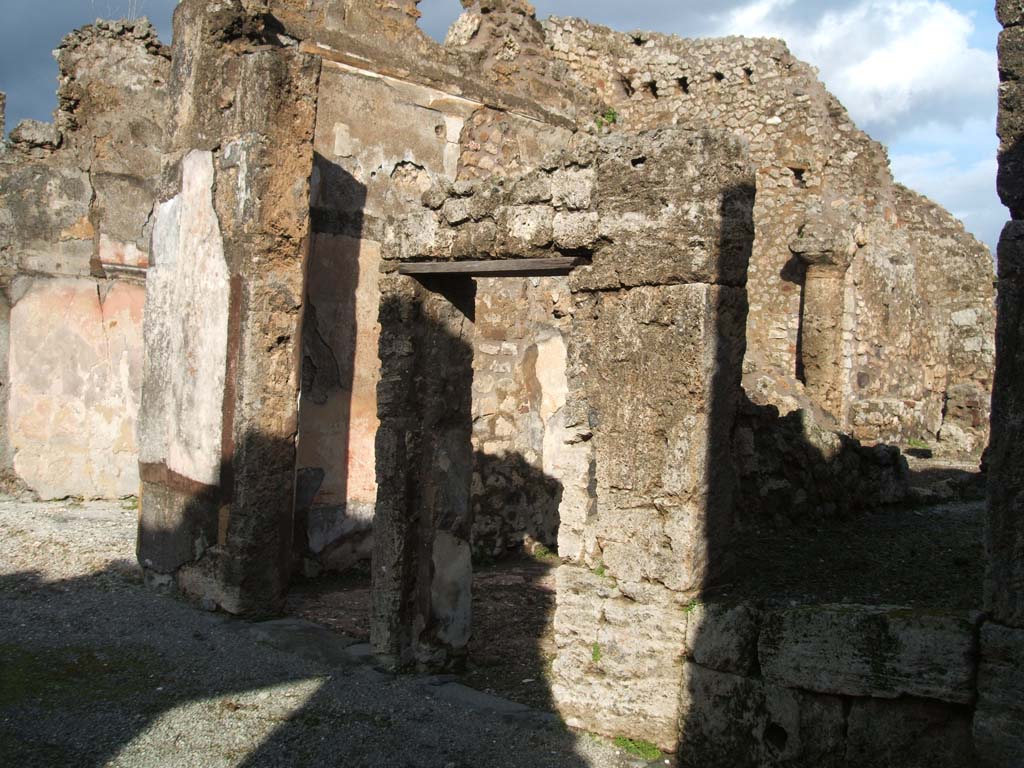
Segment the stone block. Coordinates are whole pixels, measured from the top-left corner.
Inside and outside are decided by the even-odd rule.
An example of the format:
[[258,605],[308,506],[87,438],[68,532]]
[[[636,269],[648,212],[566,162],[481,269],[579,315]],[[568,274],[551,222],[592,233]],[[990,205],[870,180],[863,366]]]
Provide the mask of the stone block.
[[748,604],[730,605],[697,602],[688,607],[686,646],[689,659],[705,668],[743,676],[753,674],[757,664],[757,648],[760,619],[760,610]]
[[852,702],[847,720],[845,766],[899,766],[903,768],[964,768],[978,764],[972,741],[969,708],[939,702],[910,699],[889,700],[859,699]]
[[761,740],[768,723],[764,707],[764,687],[761,681],[706,669],[696,664],[685,663],[680,690],[680,721],[678,741],[678,752],[681,765],[694,768],[710,765],[734,768],[755,768],[760,765]]
[[10,140],[12,144],[19,144],[35,148],[56,149],[61,143],[62,137],[60,132],[54,124],[28,119],[20,122],[10,133]]
[[612,580],[579,567],[564,565],[558,570],[555,627],[558,656],[553,666],[552,692],[559,712],[570,725],[610,736],[623,735],[648,740],[664,749],[675,749],[677,737],[679,697],[686,615],[679,598],[663,588],[651,586],[635,599],[624,597]]
[[593,189],[595,182],[595,171],[591,168],[567,168],[555,172],[551,177],[550,185],[552,202],[553,207],[569,210],[585,210],[591,207]]
[[767,614],[757,650],[764,679],[772,684],[830,694],[892,698],[907,695],[961,704],[970,703],[974,698],[975,631],[980,615],[894,608],[847,605],[823,605],[780,610]]
[[837,697],[825,696],[768,685],[757,679],[709,670],[688,662],[685,666],[681,696],[680,733],[678,755],[681,766],[728,766],[732,768],[758,768],[769,765],[829,767],[844,765],[845,719],[843,701]]
[[597,497],[601,500],[593,527],[610,573],[625,582],[654,581],[680,592],[692,592],[705,584],[730,536],[733,482],[730,438],[739,388],[744,306],[742,291],[699,284],[644,287],[617,293],[602,293],[579,302],[570,349],[570,370],[583,374],[570,378],[571,398],[585,405],[594,440]]
[[978,673],[978,698],[974,720],[974,740],[979,753],[989,766],[1024,767],[1024,630],[1005,627],[988,621],[982,627],[980,633],[980,661]]

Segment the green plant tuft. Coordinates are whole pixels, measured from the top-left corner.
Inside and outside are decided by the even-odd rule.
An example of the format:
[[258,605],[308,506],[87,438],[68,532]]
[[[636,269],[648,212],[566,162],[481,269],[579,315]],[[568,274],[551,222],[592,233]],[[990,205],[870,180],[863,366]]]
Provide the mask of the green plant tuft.
[[614,108],[608,108],[601,114],[595,118],[595,124],[599,130],[617,123],[619,116],[617,112]]
[[615,746],[631,754],[648,761],[659,760],[662,756],[662,752],[658,747],[651,743],[644,740],[636,740],[627,738],[622,736],[614,737],[613,742]]
[[591,654],[593,663],[599,663],[602,658],[602,651],[599,642],[594,642],[592,646],[592,652]]
[[558,555],[556,551],[550,549],[542,544],[537,544],[532,551],[532,557],[536,560],[544,562],[558,559]]

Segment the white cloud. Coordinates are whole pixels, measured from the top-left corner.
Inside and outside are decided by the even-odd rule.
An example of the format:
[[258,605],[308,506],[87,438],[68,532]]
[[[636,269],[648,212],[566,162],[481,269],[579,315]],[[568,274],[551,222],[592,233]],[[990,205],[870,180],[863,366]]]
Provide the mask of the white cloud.
[[972,18],[940,0],[865,0],[828,6],[796,0],[756,0],[719,16],[716,33],[786,38],[795,55],[817,66],[827,86],[839,97],[859,125],[883,141],[892,140],[911,127],[924,122],[957,124],[985,109],[994,111],[997,77],[995,50],[982,50],[971,46],[970,39],[974,28]]

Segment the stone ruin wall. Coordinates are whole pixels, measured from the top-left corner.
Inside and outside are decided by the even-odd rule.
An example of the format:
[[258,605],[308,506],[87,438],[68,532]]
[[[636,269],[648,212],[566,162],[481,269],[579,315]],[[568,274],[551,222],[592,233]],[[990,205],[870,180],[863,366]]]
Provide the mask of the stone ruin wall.
[[[649,33],[619,33],[578,20],[550,18],[544,24],[549,47],[583,84],[594,89],[618,115],[612,130],[646,128],[670,124],[691,127],[716,124],[747,139],[757,170],[756,241],[747,284],[750,303],[746,389],[757,402],[777,404],[784,412],[814,403],[835,415],[841,430],[865,441],[903,443],[909,439],[940,440],[950,453],[980,453],[987,441],[987,395],[991,387],[994,315],[991,254],[943,209],[893,183],[884,148],[857,129],[840,103],[824,89],[813,68],[793,58],[782,41],[736,38],[689,40]],[[838,381],[826,391],[814,391],[796,381],[801,313],[801,289],[807,274],[788,247],[809,215],[832,209],[846,211],[857,231],[858,251],[844,278],[841,315],[833,320],[841,328]]]
[[141,387],[144,280],[169,109],[167,90],[171,55],[148,23],[100,22],[68,35],[56,52],[60,71],[59,104],[53,125],[28,121],[13,129],[9,143],[0,147],[0,288],[2,292],[0,370],[3,413],[0,456],[0,470],[8,487],[28,487],[44,498],[75,496],[113,498],[138,494],[139,485],[136,422]]
[[[753,183],[742,145],[727,135],[668,130],[642,135],[578,138],[568,150],[519,178],[448,186],[445,194],[424,196],[428,211],[396,221],[384,245],[390,261],[538,258],[566,252],[589,257],[561,282],[567,287],[562,320],[568,356],[566,388],[546,408],[564,407],[563,430],[544,437],[557,440],[555,476],[543,478],[561,487],[558,594],[555,622],[559,656],[554,668],[553,692],[568,722],[609,732],[629,730],[668,746],[676,741],[681,714],[679,682],[685,654],[676,630],[685,623],[685,604],[723,569],[732,520],[734,482],[729,436],[739,398],[745,315],[743,284],[752,237]],[[470,491],[453,458],[453,434],[469,429],[470,405],[458,408],[461,347],[482,344],[495,294],[490,290],[476,294],[476,323],[455,318],[407,277],[388,275],[385,304],[423,319],[396,323],[390,308],[381,347],[385,370],[381,391],[382,434],[378,443],[378,477],[391,480],[378,508],[375,581],[384,609],[404,605],[402,570],[417,567],[398,560],[394,540],[415,537],[420,560],[424,530],[410,531],[400,521],[433,516],[433,589],[415,604],[432,606],[426,614],[407,615],[403,630],[382,629],[374,642],[390,655],[412,652],[416,658],[431,658],[435,644],[469,636],[444,622],[447,596],[457,593],[459,558],[438,558],[438,547],[466,552],[470,543],[458,499]],[[509,282],[505,297],[545,288],[541,278],[502,278],[485,283]],[[533,300],[519,299],[520,318],[535,300],[544,308],[549,295],[541,289]],[[597,675],[592,657],[595,643],[606,649]],[[451,496],[451,511],[430,501]]]
[[[391,76],[385,66],[348,63],[345,53],[354,43],[346,37],[327,37],[328,52],[321,77],[315,140],[316,165],[312,210],[314,232],[308,279],[310,307],[304,332],[304,355],[299,447],[299,515],[307,520],[308,568],[343,569],[369,556],[376,491],[374,444],[377,425],[379,268],[383,220],[419,210],[421,197],[434,183],[501,177],[537,165],[544,156],[567,143],[572,122],[555,112],[565,101],[555,83],[547,85],[548,105],[515,104],[503,110],[479,83],[452,82],[453,77],[430,70],[446,61],[444,50],[424,37],[409,16],[402,31],[423,48],[416,75]],[[477,510],[494,509],[476,519],[480,553],[500,554],[506,541],[521,542],[524,534],[554,548],[557,535],[557,501],[541,486],[514,487],[517,480],[553,460],[545,430],[556,429],[554,413],[536,423],[545,396],[529,389],[536,382],[516,376],[539,335],[555,336],[559,325],[552,313],[558,294],[558,278],[545,278],[548,299],[533,304],[528,317],[509,317],[509,281],[479,282],[480,309],[494,313],[490,323],[481,317],[475,384],[479,411],[475,426]],[[559,389],[557,366],[564,368],[564,350],[554,372],[542,371],[536,386]],[[547,513],[534,517],[527,507],[547,496]],[[391,116],[386,123],[366,119],[369,113]],[[491,25],[507,23],[499,16]]]
[[[929,439],[940,429],[963,451],[977,452],[984,443],[991,361],[989,285],[977,279],[980,248],[944,210],[890,182],[883,151],[857,130],[807,66],[793,60],[779,41],[733,40],[689,41],[655,35],[627,36],[573,20],[536,21],[518,4],[484,14],[474,7],[453,28],[444,49],[422,35],[409,8],[390,11],[387,33],[412,41],[400,57],[383,58],[361,29],[380,26],[354,6],[339,16],[333,6],[300,9],[283,3],[276,11],[303,48],[324,58],[315,137],[313,221],[300,417],[297,535],[308,542],[309,569],[344,568],[368,555],[375,493],[373,437],[376,426],[376,313],[380,218],[415,204],[431,179],[468,180],[518,174],[567,141],[575,124],[588,129],[609,104],[620,114],[611,131],[673,123],[685,126],[722,125],[746,138],[758,166],[758,233],[749,282],[747,389],[754,399],[788,409],[815,405],[794,377],[801,286],[788,242],[807,214],[827,200],[844,200],[862,219],[862,247],[844,279],[842,378],[845,429],[863,439],[897,442],[919,434]],[[552,489],[539,486],[522,490],[520,461],[550,474],[556,421],[538,411],[564,384],[559,373],[540,378],[523,375],[524,364],[543,349],[554,365],[566,289],[560,278],[543,279],[544,300],[529,305],[535,324],[516,320],[512,295],[538,295],[525,283],[480,281],[481,297],[493,291],[478,352],[476,509],[497,511],[477,518],[479,552],[483,557],[526,542],[554,546]],[[151,220],[146,201],[154,195],[164,119],[139,119],[128,128],[141,158],[120,154],[133,169],[144,168],[149,191],[130,195],[127,174],[99,176],[94,216],[106,230],[93,235],[98,260],[144,262]],[[120,411],[119,482],[94,487],[64,474],[48,487],[42,478],[29,483],[44,495],[125,495],[134,492],[131,431],[138,400],[141,319],[135,311],[135,335],[124,342],[127,355],[136,362],[111,398],[135,404]],[[137,46],[137,69],[168,58],[149,30],[142,39],[118,26],[100,35],[115,50]],[[89,87],[99,73],[120,69],[67,65],[62,88]],[[147,96],[128,92],[139,115],[167,114],[166,99],[158,87]],[[367,108],[396,118],[386,126],[366,119]],[[33,248],[22,247],[21,272],[32,270]],[[47,442],[50,433],[30,424],[36,446]],[[534,516],[523,510],[546,499],[548,512]],[[36,250],[53,251],[54,234]],[[942,259],[945,270],[922,266]],[[872,216],[889,216],[895,230]],[[19,446],[25,467],[31,450]]]
[[[146,115],[175,115],[175,124],[160,141],[166,160],[132,214],[156,229],[146,313],[147,354],[141,450],[144,491],[139,555],[153,577],[176,573],[184,590],[235,613],[274,611],[287,584],[292,533],[323,543],[318,562],[340,568],[364,551],[367,505],[408,511],[399,497],[377,498],[396,430],[420,430],[431,421],[407,422],[395,399],[409,380],[363,368],[376,351],[416,352],[397,333],[412,317],[372,311],[380,295],[413,299],[428,324],[411,326],[424,338],[456,339],[417,362],[422,377],[449,360],[474,369],[476,389],[448,402],[433,391],[437,417],[466,416],[451,432],[485,456],[522,454],[522,474],[551,476],[563,485],[561,509],[556,694],[574,724],[631,733],[711,759],[714,746],[734,750],[736,764],[845,755],[854,765],[869,762],[881,743],[939,766],[971,763],[965,735],[974,700],[981,702],[974,732],[991,743],[1014,739],[1017,621],[999,591],[1014,557],[997,536],[990,602],[1003,626],[963,617],[847,606],[833,611],[722,609],[690,603],[709,577],[709,554],[728,543],[728,502],[728,472],[707,473],[731,463],[732,446],[721,438],[739,390],[739,354],[745,334],[788,365],[795,362],[795,328],[777,340],[743,327],[741,276],[706,269],[720,246],[723,193],[736,182],[779,193],[778,211],[754,212],[755,224],[781,218],[798,228],[810,203],[791,190],[797,168],[811,188],[817,165],[756,166],[750,174],[739,142],[694,134],[680,157],[644,137],[606,136],[600,155],[620,181],[599,182],[586,202],[576,196],[599,161],[569,154],[547,167],[540,160],[569,145],[573,127],[602,112],[597,98],[573,112],[568,63],[553,61],[522,8],[460,23],[453,46],[444,53],[415,30],[415,2],[372,13],[358,5],[275,3],[278,22],[235,3],[220,15],[194,0],[179,9],[170,103]],[[436,593],[411,570],[418,561],[399,547],[416,529],[394,530],[388,517],[375,557],[394,569],[374,589],[375,610],[393,633],[376,629],[378,648],[404,650],[419,627],[427,662],[438,662],[468,639],[464,603],[471,531],[438,508],[430,544],[438,548]],[[471,332],[448,304],[376,265],[396,253],[384,223],[390,219],[414,236],[417,222],[467,232],[453,258],[587,251],[595,266],[569,278],[480,280],[476,297],[477,327]],[[36,237],[18,234],[4,254],[18,254],[11,281],[83,280],[89,289],[132,285],[121,253],[147,244],[81,193]],[[1,173],[31,168],[93,184],[94,155],[68,156],[29,125],[6,151]],[[907,254],[879,233],[884,218],[863,223],[861,251],[846,277],[909,293],[919,271],[891,265]],[[881,185],[881,201],[856,199],[854,209],[891,206],[905,220],[943,224],[922,241],[955,244],[964,253],[958,280],[972,273],[973,246],[944,214],[923,202],[900,209],[900,189]],[[688,182],[644,185],[678,203],[638,238],[622,208],[634,203],[635,179],[677,170]],[[984,368],[986,348],[966,321],[958,332],[922,329],[920,340],[940,359],[959,338],[956,366]],[[559,335],[565,342],[565,422],[578,432],[558,434],[542,416],[559,409],[563,381],[526,376],[532,355],[560,362]],[[532,168],[535,176],[570,177],[560,198],[507,196]],[[835,161],[865,168],[836,179],[865,179],[880,168],[876,151]],[[481,529],[483,540],[503,546],[522,532],[504,522]],[[468,484],[469,457],[460,453],[441,483]],[[417,625],[408,598],[427,589],[431,614]],[[366,120],[377,109],[402,116],[393,132]],[[298,461],[299,524],[290,531],[292,476]],[[995,519],[1013,527],[1012,499],[994,498]],[[398,418],[377,431],[376,457],[363,430],[381,416]],[[514,167],[516,184],[490,185],[492,168]],[[581,449],[550,462],[544,448],[558,441]],[[92,232],[63,241],[59,235],[85,216]],[[658,270],[681,256],[697,266],[685,274]],[[541,325],[537,332],[508,322],[513,309]],[[641,351],[665,345],[693,366]],[[960,410],[975,428],[979,405],[968,397]],[[876,307],[863,338],[891,319]],[[526,217],[495,215],[500,206],[537,209]],[[698,202],[699,214],[685,225],[671,217]],[[269,96],[244,87],[255,78],[274,84]],[[85,111],[72,133],[92,142]],[[75,254],[79,272],[64,276],[65,254]],[[206,365],[201,382],[189,376],[189,360]],[[979,633],[984,659],[980,678],[974,666]],[[506,252],[496,245],[515,232],[517,244]],[[141,46],[168,66],[157,44]],[[637,397],[623,409],[620,385]],[[46,275],[38,258],[61,262]],[[776,243],[789,254],[793,231]],[[1008,297],[1016,273],[1003,270]],[[967,299],[959,312],[984,311]],[[474,84],[458,70],[482,72]],[[349,422],[340,432],[324,417]],[[805,674],[809,658],[823,673]]]

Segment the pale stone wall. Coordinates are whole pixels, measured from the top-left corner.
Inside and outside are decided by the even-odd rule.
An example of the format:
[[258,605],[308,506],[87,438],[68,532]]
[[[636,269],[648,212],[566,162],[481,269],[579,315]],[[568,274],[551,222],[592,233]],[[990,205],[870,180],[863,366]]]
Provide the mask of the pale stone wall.
[[13,385],[7,404],[6,417],[15,473],[43,499],[73,496],[121,497],[134,495],[139,490],[135,428],[142,369],[142,316],[144,293],[142,286],[113,281],[106,284],[83,278],[19,278],[12,289],[17,299],[10,316],[9,376]]
[[571,297],[566,277],[504,278],[478,278],[475,322],[477,334],[473,371],[473,437],[476,454],[472,501],[474,516],[473,549],[482,556],[499,556],[523,546],[529,550],[540,544],[551,550],[559,549],[560,507],[567,493],[571,496],[575,478],[569,473],[578,463],[579,446],[572,445],[566,433],[565,410],[568,390],[566,337],[570,327]]
[[[425,196],[423,212],[388,222],[384,253],[393,261],[537,258],[564,252],[591,257],[568,277],[566,389],[555,382],[561,350],[553,351],[549,386],[531,381],[528,345],[518,372],[512,364],[524,334],[539,360],[546,332],[527,333],[515,323],[559,314],[548,293],[559,282],[482,280],[475,301],[476,369],[503,375],[478,379],[477,444],[509,445],[526,458],[538,440],[561,439],[556,454],[573,459],[553,462],[549,478],[542,459],[521,463],[528,482],[552,482],[573,490],[561,497],[558,542],[563,563],[559,577],[553,693],[568,723],[607,733],[624,731],[670,746],[677,736],[683,648],[673,634],[687,602],[723,571],[732,527],[734,480],[731,437],[739,397],[745,306],[743,286],[752,237],[753,184],[741,142],[714,134],[668,130],[597,140],[587,137],[520,178],[446,186]],[[458,339],[473,343],[464,326],[445,321],[447,343],[414,336],[418,310],[429,329],[437,320],[437,294],[417,298],[406,278],[392,278],[395,294],[386,306],[391,329],[381,347],[385,368],[380,406],[388,418],[388,431],[378,439],[378,476],[385,502],[378,511],[375,576],[374,643],[392,657],[430,660],[439,652],[446,658],[460,649],[440,646],[433,634],[451,603],[411,601],[424,591],[422,562],[434,531],[452,532],[467,543],[461,512],[472,496],[468,480],[443,459],[453,451],[443,437],[459,427],[456,399],[464,396],[457,369],[428,364]],[[563,410],[562,430],[529,433],[532,420]],[[484,337],[499,316],[505,320],[506,357]],[[596,676],[591,665],[595,642],[606,648],[606,664]],[[414,392],[439,392],[449,404],[414,397]],[[516,419],[504,417],[532,387]],[[488,398],[491,385],[509,387],[500,397]],[[439,494],[450,499],[447,509],[435,505]],[[588,581],[590,567],[605,573]]]
[[28,121],[12,131],[11,142],[0,154],[0,287],[5,292],[3,332],[11,343],[3,346],[4,412],[0,471],[9,485],[26,486],[42,497],[118,497],[138,494],[136,423],[141,383],[143,279],[149,260],[149,242],[168,112],[169,52],[146,21],[98,23],[69,34],[56,52],[59,66],[59,102],[53,125]]

